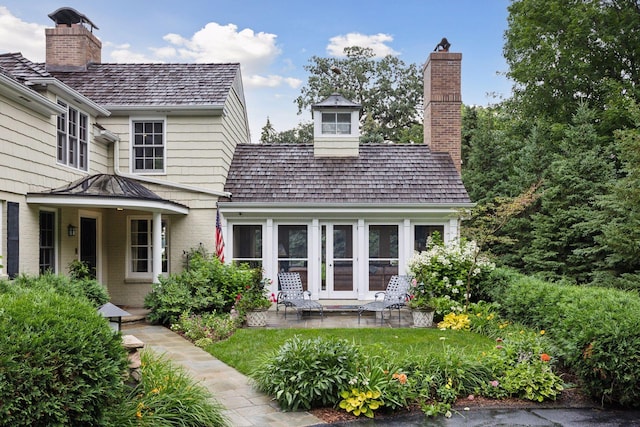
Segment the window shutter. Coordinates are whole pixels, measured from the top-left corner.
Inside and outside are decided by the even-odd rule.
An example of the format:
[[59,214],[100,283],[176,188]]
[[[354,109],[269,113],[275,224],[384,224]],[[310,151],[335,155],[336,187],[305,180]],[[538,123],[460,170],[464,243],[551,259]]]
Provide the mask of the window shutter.
[[7,273],[10,279],[14,279],[18,274],[19,266],[19,204],[14,202],[8,202],[7,205]]

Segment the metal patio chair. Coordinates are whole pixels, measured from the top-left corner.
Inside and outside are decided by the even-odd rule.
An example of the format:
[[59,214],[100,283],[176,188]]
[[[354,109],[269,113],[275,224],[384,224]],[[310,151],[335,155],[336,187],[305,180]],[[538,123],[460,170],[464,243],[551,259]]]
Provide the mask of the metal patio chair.
[[295,272],[282,272],[278,274],[278,280],[280,288],[277,297],[277,301],[276,310],[278,311],[280,305],[284,305],[285,319],[287,312],[287,308],[294,308],[296,311],[299,318],[303,312],[315,310],[319,311],[321,317],[323,317],[323,306],[318,302],[310,299],[312,293],[303,290],[302,281],[299,273]]
[[[380,312],[381,324],[383,323],[384,318],[383,314],[384,310],[388,309],[390,314],[392,309],[397,309],[399,323],[401,319],[400,309],[405,305],[408,299],[408,293],[411,283],[411,277],[402,275],[393,275],[390,280],[385,291],[377,292],[375,295],[375,301],[366,304],[359,307],[358,312],[358,323],[360,323],[362,313],[365,311],[369,311]],[[379,299],[382,295],[383,299]]]

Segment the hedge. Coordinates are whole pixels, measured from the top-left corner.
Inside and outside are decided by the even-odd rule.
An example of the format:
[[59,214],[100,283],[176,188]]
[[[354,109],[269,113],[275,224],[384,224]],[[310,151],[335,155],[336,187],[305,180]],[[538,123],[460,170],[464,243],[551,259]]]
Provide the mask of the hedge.
[[[126,371],[127,363],[126,354],[121,344],[120,335],[114,333],[93,305],[86,300],[59,293],[52,289],[32,289],[14,286],[11,292],[0,293],[0,426],[108,425],[107,415],[111,407],[123,399],[123,375]],[[2,288],[9,288],[5,282]]]
[[578,375],[586,391],[605,404],[640,407],[640,297],[637,293],[607,288],[550,283],[535,278],[518,275],[510,275],[514,279],[510,286],[500,286],[501,291],[492,293],[495,301],[499,303],[506,317],[545,331],[552,340],[560,358],[571,371]]

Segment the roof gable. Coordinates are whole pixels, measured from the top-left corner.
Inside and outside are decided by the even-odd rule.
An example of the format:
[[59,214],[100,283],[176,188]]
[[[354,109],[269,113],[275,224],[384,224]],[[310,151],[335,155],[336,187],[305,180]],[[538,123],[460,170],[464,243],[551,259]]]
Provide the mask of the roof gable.
[[445,153],[431,153],[427,145],[381,144],[361,144],[359,157],[341,158],[318,158],[313,156],[313,144],[239,144],[236,149],[224,190],[232,193],[232,202],[258,203],[337,204],[378,204],[386,206],[390,204],[462,204],[471,202],[449,155]]

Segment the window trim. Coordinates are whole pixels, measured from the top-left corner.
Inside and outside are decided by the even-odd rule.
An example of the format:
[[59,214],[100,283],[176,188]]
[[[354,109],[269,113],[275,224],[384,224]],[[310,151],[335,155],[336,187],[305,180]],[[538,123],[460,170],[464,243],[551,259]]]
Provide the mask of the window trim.
[[[58,98],[56,104],[66,109],[66,113],[57,115],[56,124],[56,163],[79,171],[88,172],[90,163],[90,140],[89,130],[90,116],[85,112],[66,100]],[[80,166],[81,160],[81,146],[84,146],[85,153],[84,168]],[[75,131],[73,135],[71,133],[72,116],[71,111],[75,112]],[[63,131],[60,130],[61,119],[64,119],[64,123],[65,127]],[[71,139],[75,139],[75,150],[72,151]],[[61,137],[63,138],[63,148],[60,147]],[[80,126],[84,120],[85,126]]]
[[[168,146],[167,139],[167,120],[166,116],[141,116],[139,117],[131,117],[129,125],[130,135],[129,153],[130,157],[129,167],[132,174],[147,175],[167,175],[167,150]],[[163,127],[162,131],[163,149],[163,166],[162,170],[136,170],[135,167],[135,145],[134,147],[135,139],[135,123],[139,122],[162,122]]]
[[[127,235],[126,243],[125,270],[125,279],[138,279],[153,280],[153,262],[152,258],[153,250],[153,241],[152,237],[153,227],[152,228],[153,217],[149,215],[131,215],[126,217],[127,225],[126,229]],[[147,247],[150,252],[150,256],[147,261],[148,272],[133,272],[131,262],[131,250],[132,246],[131,237],[131,225],[133,220],[146,220],[148,223],[148,243]],[[170,274],[171,269],[170,248],[170,223],[168,218],[163,217],[161,222],[165,224],[166,229],[165,242],[165,252],[167,256],[167,271],[163,271],[162,275],[166,277]]]

